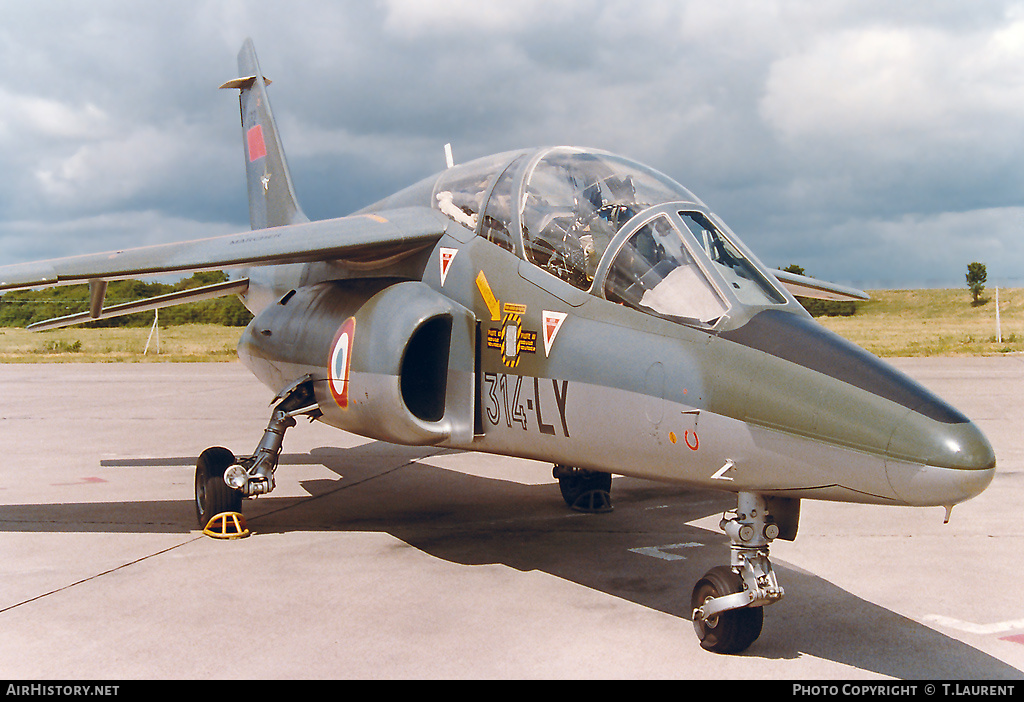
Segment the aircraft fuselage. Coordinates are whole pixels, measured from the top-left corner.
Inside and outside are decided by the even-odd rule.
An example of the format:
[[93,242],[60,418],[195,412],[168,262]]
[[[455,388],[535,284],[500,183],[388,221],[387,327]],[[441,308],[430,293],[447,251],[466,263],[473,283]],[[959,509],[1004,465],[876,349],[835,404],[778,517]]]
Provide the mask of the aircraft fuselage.
[[[444,359],[445,376],[432,391],[462,397],[433,418],[408,417],[405,427],[386,427],[396,419],[374,411],[353,422],[357,405],[388,401],[387,408],[402,412],[401,370],[390,376],[370,367],[355,353],[348,361],[351,406],[341,407],[331,389],[338,330],[365,302],[402,279],[386,275],[309,283],[315,267],[297,267],[263,298],[282,298],[301,281],[308,284],[275,310],[257,316],[243,337],[239,353],[257,376],[276,390],[308,373],[314,377],[324,422],[381,439],[406,443],[427,443],[528,458],[612,473],[710,488],[852,502],[911,505],[952,505],[976,495],[991,481],[995,462],[989,445],[972,423],[919,385],[795,311],[762,311],[732,332],[716,333],[661,319],[582,292],[542,272],[487,241],[464,232],[457,238],[446,234],[428,255],[413,262],[421,268],[422,289],[454,302],[465,311],[462,357]],[[352,336],[379,335],[383,330],[356,324]],[[742,330],[757,326],[765,343],[751,342]],[[779,349],[799,345],[800,355],[785,359]],[[448,258],[444,284],[440,283],[443,256]],[[402,330],[387,345],[403,345]],[[295,308],[306,304],[312,320]],[[318,287],[331,293],[305,294]]]

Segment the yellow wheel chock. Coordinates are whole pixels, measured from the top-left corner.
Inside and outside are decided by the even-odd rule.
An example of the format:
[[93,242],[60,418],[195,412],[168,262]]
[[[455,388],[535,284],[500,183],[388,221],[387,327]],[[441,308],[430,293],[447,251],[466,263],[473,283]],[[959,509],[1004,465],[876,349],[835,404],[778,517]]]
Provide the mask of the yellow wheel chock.
[[238,512],[223,512],[212,517],[203,531],[203,533],[214,538],[225,539],[232,539],[243,538],[249,536],[251,532],[247,529],[244,516]]

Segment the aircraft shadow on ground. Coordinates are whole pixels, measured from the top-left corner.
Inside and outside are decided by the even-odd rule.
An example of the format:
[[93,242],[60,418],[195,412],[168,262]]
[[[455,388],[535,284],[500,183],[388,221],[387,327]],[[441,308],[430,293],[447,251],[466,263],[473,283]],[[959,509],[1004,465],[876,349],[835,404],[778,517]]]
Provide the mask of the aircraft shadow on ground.
[[[470,475],[432,465],[432,457],[453,451],[373,442],[349,449],[321,448],[306,454],[283,454],[280,465],[323,465],[341,477],[301,482],[310,497],[264,497],[244,506],[253,535],[299,531],[377,531],[388,534],[432,556],[462,565],[502,564],[523,571],[537,570],[689,621],[689,590],[709,567],[729,562],[727,537],[687,523],[733,509],[733,496],[619,477],[613,483],[614,511],[603,514],[579,514],[566,508],[555,483],[534,485]],[[1020,678],[1022,672],[963,643],[860,598],[814,575],[775,560],[775,569],[788,594],[784,600],[766,609],[764,633],[744,655],[772,659],[791,659],[807,655],[899,679]],[[0,532],[196,533],[192,499],[142,502],[46,504],[0,506]],[[107,467],[194,466],[195,457],[104,460]],[[872,577],[878,563],[865,563],[865,577]]]

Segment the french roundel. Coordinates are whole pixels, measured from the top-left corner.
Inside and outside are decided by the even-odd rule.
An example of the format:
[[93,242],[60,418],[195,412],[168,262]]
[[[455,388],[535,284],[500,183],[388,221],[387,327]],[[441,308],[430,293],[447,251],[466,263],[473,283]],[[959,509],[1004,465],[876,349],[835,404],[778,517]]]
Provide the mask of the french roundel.
[[333,342],[329,366],[329,383],[332,395],[340,408],[347,408],[349,403],[349,375],[355,327],[355,319],[351,316],[340,327]]

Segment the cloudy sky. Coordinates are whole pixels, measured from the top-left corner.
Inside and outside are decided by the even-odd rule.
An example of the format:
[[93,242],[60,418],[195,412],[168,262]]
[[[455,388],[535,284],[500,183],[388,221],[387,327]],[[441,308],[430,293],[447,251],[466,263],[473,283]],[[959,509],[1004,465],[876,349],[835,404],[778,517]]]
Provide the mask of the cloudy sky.
[[341,216],[444,167],[443,144],[451,142],[458,161],[525,146],[571,144],[605,149],[641,160],[677,179],[708,203],[770,267],[798,263],[814,276],[868,288],[963,286],[967,262],[985,262],[991,285],[1024,286],[1024,2],[988,0],[627,0],[374,0],[206,1],[0,0],[0,260],[6,263],[234,232],[249,228],[236,92],[215,89],[237,73],[236,54],[247,35],[256,45],[301,202],[311,219]]

